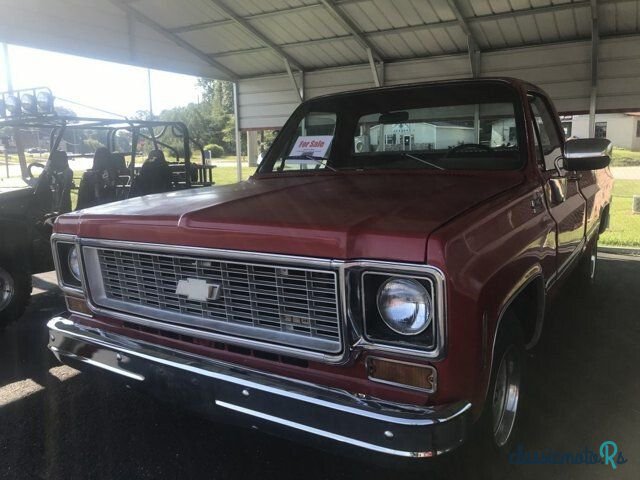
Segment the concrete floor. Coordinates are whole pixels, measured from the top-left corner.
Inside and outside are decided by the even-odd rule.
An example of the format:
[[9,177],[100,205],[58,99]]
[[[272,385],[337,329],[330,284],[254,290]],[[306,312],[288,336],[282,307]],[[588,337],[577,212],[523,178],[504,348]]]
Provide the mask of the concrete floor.
[[46,348],[45,321],[65,308],[49,274],[37,278],[37,292],[25,317],[0,335],[0,478],[94,479],[131,478],[206,478],[315,479],[450,478],[454,479],[486,477],[516,479],[640,479],[640,377],[636,369],[640,362],[640,257],[601,255],[596,289],[587,291],[568,286],[549,314],[542,342],[529,358],[528,380],[521,411],[522,428],[518,439],[525,450],[577,452],[587,447],[596,452],[603,441],[614,440],[628,461],[614,472],[609,465],[511,466],[506,457],[488,465],[470,448],[423,473],[400,472],[346,459],[255,432],[210,423],[126,389],[106,378],[99,378],[58,365]]

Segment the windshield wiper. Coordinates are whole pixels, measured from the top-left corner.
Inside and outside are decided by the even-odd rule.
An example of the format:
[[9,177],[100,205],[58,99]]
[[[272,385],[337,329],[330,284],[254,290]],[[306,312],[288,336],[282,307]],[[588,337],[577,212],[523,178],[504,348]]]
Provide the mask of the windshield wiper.
[[439,170],[445,170],[445,168],[436,164],[430,162],[424,159],[408,153],[404,152],[400,154],[404,157],[410,158],[432,167]]
[[[328,157],[322,157],[316,156],[309,154],[302,155],[293,157],[289,157],[286,159],[302,159],[311,160],[315,162],[320,166],[324,167],[334,172],[337,172],[337,170],[329,165],[328,166]],[[322,163],[326,161],[327,163]]]

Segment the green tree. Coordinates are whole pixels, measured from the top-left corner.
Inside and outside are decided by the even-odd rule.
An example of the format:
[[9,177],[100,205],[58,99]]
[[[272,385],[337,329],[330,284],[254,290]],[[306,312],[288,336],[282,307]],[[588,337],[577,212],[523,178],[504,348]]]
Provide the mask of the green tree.
[[220,145],[224,150],[226,154],[235,154],[235,118],[233,112],[233,83],[206,79],[201,78],[198,82],[202,95],[202,101],[164,111],[159,116],[160,120],[173,121],[180,121],[186,124],[191,138],[199,145],[214,144]]

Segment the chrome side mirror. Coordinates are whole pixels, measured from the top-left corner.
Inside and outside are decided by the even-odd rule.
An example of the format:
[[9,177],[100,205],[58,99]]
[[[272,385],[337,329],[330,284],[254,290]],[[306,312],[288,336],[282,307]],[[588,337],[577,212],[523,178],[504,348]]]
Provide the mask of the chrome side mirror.
[[564,147],[564,169],[572,171],[581,171],[601,169],[607,167],[611,160],[612,151],[613,145],[609,140],[601,138],[588,138],[584,139],[571,139],[566,141]]

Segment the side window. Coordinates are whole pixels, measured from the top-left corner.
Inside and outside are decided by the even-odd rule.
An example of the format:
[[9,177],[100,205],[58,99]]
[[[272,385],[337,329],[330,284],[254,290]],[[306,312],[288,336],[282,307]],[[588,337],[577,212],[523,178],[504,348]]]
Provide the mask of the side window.
[[530,95],[530,104],[535,123],[537,138],[540,148],[541,153],[540,164],[543,165],[545,170],[551,170],[555,169],[555,160],[562,155],[562,141],[556,127],[556,123],[551,112],[541,97],[534,95]]
[[607,122],[596,122],[595,125],[595,138],[607,138]]

